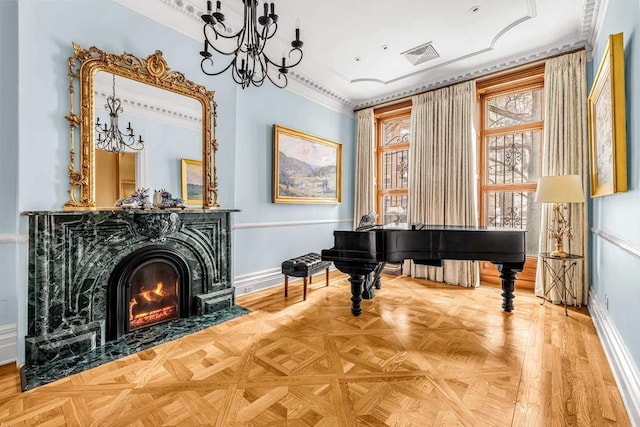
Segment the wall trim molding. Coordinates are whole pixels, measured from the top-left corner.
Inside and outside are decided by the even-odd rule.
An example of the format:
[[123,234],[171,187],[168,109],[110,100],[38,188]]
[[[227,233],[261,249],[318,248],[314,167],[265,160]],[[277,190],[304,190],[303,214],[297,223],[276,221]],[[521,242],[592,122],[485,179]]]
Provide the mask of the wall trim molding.
[[0,234],[0,243],[27,243],[28,241],[28,235],[18,234]]
[[17,351],[18,347],[17,336],[17,328],[15,323],[10,324],[0,325],[0,366],[17,361]]
[[590,289],[589,296],[589,303],[588,308],[597,332],[612,370],[614,377],[619,389],[632,425],[640,426],[640,373],[631,356],[628,349],[613,322],[607,310],[594,291]]
[[636,244],[626,240],[613,234],[608,233],[599,229],[592,227],[591,229],[592,233],[604,239],[618,247],[623,250],[640,259],[640,246]]
[[351,223],[353,220],[351,217],[346,219],[318,220],[289,221],[266,222],[246,223],[237,223],[232,226],[232,229],[266,228],[277,227],[301,226],[304,225],[319,225],[341,223],[347,222]]

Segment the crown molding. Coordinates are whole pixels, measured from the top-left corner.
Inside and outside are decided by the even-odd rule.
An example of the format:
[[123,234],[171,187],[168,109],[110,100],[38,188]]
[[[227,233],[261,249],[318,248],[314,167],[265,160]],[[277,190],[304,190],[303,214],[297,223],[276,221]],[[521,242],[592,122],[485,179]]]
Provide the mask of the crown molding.
[[[580,29],[573,40],[565,42],[560,46],[546,48],[481,67],[473,67],[453,77],[432,82],[426,82],[411,88],[364,100],[351,99],[295,71],[290,71],[289,76],[290,85],[286,89],[334,110],[346,113],[352,113],[354,109],[359,109],[413,95],[417,93],[492,73],[580,48],[586,48],[588,56],[599,34],[608,0],[583,0]],[[171,28],[197,41],[201,41],[201,16],[205,9],[195,5],[192,0],[113,0],[113,1]],[[494,38],[489,47],[405,76],[381,83],[386,84],[393,83],[409,77],[425,73],[439,67],[464,60],[493,50],[496,43],[504,34],[518,25],[537,16],[536,0],[527,0],[527,14],[502,29]],[[230,16],[241,17],[239,12],[230,6]]]
[[604,19],[608,8],[609,0],[586,0],[586,3],[591,3],[594,10],[590,28],[585,33],[590,36],[589,40],[590,46],[589,52],[591,53],[596,44],[601,32]]
[[511,68],[551,57],[585,47],[584,42],[566,43],[559,47],[554,47],[541,51],[534,51],[524,55],[497,62],[480,69],[476,69],[445,79],[418,85],[404,90],[400,92],[396,92],[362,101],[355,105],[355,109],[361,109],[408,97],[420,93],[468,80],[477,78]]
[[286,88],[299,95],[321,104],[336,111],[353,116],[355,106],[354,102],[350,100],[345,96],[338,93],[328,88],[297,72],[290,71],[288,75],[290,84]]

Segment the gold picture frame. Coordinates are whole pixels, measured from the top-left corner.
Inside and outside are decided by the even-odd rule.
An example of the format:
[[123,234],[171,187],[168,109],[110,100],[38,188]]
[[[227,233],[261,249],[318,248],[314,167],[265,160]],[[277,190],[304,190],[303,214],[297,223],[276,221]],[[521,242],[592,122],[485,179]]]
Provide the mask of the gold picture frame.
[[341,204],[342,144],[334,141],[275,124],[273,128],[273,203],[305,204],[310,203]]
[[203,162],[200,160],[186,159],[182,158],[181,161],[181,173],[182,177],[181,181],[182,185],[182,198],[184,199],[185,203],[189,205],[202,204],[203,199],[202,197],[204,189],[203,170]]
[[591,197],[598,197],[627,191],[626,126],[625,97],[623,32],[610,36],[588,98],[588,111]]

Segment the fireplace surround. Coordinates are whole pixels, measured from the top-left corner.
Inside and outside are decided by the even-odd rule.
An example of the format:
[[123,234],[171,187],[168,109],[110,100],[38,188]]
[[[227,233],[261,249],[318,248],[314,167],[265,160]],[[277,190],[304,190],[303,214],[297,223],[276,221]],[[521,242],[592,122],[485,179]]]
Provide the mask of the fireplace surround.
[[[97,211],[54,211],[24,212],[29,218],[28,320],[25,342],[26,363],[23,369],[23,390],[61,377],[50,372],[52,367],[69,365],[68,361],[90,360],[88,368],[120,356],[104,358],[105,351],[111,353],[113,347],[127,343],[124,355],[141,349],[138,340],[153,345],[181,336],[246,312],[235,305],[232,281],[230,216],[235,210],[101,210]],[[150,318],[140,322],[141,314]]]

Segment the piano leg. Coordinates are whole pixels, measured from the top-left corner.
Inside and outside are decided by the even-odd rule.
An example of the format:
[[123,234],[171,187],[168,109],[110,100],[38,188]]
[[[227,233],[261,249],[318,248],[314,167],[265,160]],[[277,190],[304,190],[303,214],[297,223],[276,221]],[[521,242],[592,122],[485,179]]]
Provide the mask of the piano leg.
[[359,316],[362,312],[361,306],[363,287],[365,276],[361,274],[350,274],[349,280],[351,284],[351,288],[352,298],[351,296],[352,306],[351,311],[354,316]]
[[502,307],[505,312],[512,312],[514,308],[513,304],[515,283],[515,271],[510,267],[502,264],[498,264],[497,267],[500,272],[500,276],[502,283],[503,294],[501,294],[503,298],[503,302]]

